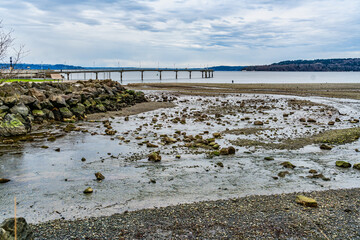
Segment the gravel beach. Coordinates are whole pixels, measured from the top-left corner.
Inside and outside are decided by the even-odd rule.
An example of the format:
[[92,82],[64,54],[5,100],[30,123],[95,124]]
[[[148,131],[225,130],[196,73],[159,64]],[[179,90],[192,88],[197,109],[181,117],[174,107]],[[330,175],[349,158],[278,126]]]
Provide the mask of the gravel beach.
[[360,239],[360,219],[359,215],[360,205],[360,189],[343,189],[341,190],[330,190],[317,192],[301,193],[307,196],[316,199],[318,204],[317,208],[305,207],[294,202],[298,193],[262,196],[250,196],[242,198],[194,203],[151,209],[147,209],[104,217],[91,218],[73,221],[56,220],[32,226],[34,231],[35,239]]

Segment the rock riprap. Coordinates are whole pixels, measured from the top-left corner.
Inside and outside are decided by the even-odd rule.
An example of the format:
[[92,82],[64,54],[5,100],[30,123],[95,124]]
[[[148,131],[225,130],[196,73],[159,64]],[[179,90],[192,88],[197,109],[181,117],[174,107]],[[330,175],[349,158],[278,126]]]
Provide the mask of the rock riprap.
[[[21,218],[16,218],[17,234],[17,239],[20,240],[30,240],[34,239],[32,231],[30,227],[27,223],[25,219],[20,217]],[[4,220],[0,227],[0,239],[3,240],[11,240],[15,239],[15,229],[14,231],[15,222],[14,218],[12,218]]]
[[109,80],[90,80],[88,81],[80,81],[73,83],[62,83],[48,82],[42,83],[22,82],[18,82],[6,84],[0,87],[0,135],[5,137],[23,135],[30,132],[33,124],[41,124],[45,121],[57,121],[70,122],[85,119],[87,114],[110,111],[116,111],[128,106],[147,101],[143,93],[125,89],[122,85],[115,81]]

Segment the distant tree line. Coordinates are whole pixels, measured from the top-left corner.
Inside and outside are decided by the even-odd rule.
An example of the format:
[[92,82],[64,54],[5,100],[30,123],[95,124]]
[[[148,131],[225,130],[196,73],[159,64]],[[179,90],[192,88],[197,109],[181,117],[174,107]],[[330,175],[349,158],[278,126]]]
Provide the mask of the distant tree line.
[[276,63],[270,65],[266,65],[250,66],[243,68],[243,70],[252,71],[360,71],[360,58],[349,58],[345,59],[327,59],[305,60],[284,61]]

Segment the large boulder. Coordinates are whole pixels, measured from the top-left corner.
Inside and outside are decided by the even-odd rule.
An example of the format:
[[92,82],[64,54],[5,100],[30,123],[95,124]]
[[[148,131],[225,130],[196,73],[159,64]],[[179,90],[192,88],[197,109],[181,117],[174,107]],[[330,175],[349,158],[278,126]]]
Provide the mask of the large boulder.
[[22,135],[26,134],[28,129],[27,128],[22,122],[22,121],[17,118],[14,114],[7,114],[1,122],[0,120],[0,136],[7,136],[5,137],[12,136]]
[[37,99],[31,96],[25,95],[21,95],[19,101],[19,102],[24,104],[27,105],[34,103]]
[[53,95],[49,97],[50,102],[55,106],[60,108],[61,107],[65,107],[67,106],[66,101],[64,97],[65,96],[59,95]]
[[30,90],[29,88],[29,92],[31,96],[35,98],[39,101],[41,102],[42,101],[46,99],[46,97],[44,93],[42,93],[44,92],[40,90],[35,88],[31,88]]
[[19,114],[24,117],[28,115],[29,114],[29,110],[28,107],[26,107],[24,103],[20,103],[22,104],[19,104],[15,106],[10,109],[10,112],[14,114]]
[[[17,237],[18,240],[34,240],[32,231],[30,227],[27,223],[25,219],[20,217],[16,219]],[[7,219],[1,224],[0,229],[0,239],[3,240],[14,240],[15,238],[15,229],[14,231],[15,222],[14,218],[9,218],[11,219]]]
[[73,114],[67,107],[62,107],[64,108],[60,108],[59,110],[61,114],[62,117],[65,118],[70,118],[74,115]]
[[78,104],[70,110],[77,116],[83,116],[85,114],[86,108],[83,104],[79,103]]

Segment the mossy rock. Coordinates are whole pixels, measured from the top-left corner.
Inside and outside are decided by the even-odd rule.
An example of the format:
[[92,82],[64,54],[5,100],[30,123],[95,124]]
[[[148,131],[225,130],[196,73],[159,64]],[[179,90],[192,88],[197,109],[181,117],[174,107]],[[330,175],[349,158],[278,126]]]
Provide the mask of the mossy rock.
[[213,151],[211,154],[215,156],[220,156],[220,152],[218,151]]
[[360,163],[357,163],[353,165],[353,168],[359,170],[360,170]]
[[282,166],[286,168],[293,169],[296,167],[296,166],[291,163],[287,161],[280,164],[282,165]]
[[74,107],[71,109],[74,114],[78,116],[83,116],[85,114],[86,108],[83,104],[79,103],[75,106],[77,107]]
[[73,114],[67,107],[63,107],[59,109],[60,112],[63,118],[70,118],[74,115]]
[[296,203],[309,207],[317,207],[318,205],[315,199],[310,198],[302,195],[300,195],[296,196],[296,200],[295,198]]
[[7,114],[4,119],[4,120],[0,122],[0,136],[12,136],[23,135],[27,133],[27,129],[23,123],[13,114]]
[[33,116],[36,117],[45,117],[46,115],[44,111],[42,110],[33,110],[32,113]]
[[350,168],[351,166],[351,164],[347,162],[343,161],[336,161],[336,166],[339,167],[346,168]]
[[106,112],[106,108],[105,107],[103,104],[97,104],[95,107],[95,109],[101,112]]

